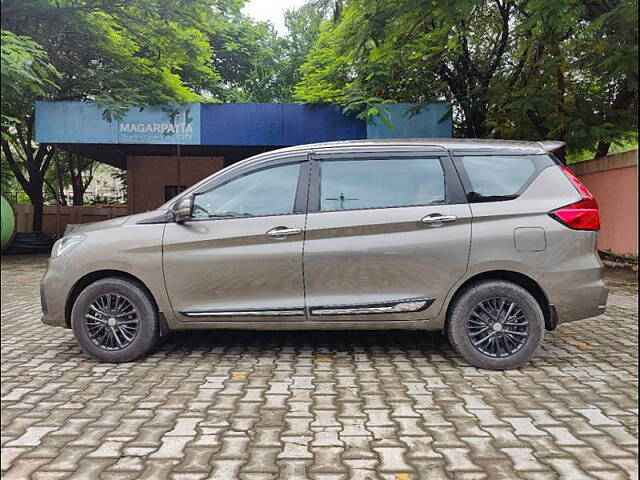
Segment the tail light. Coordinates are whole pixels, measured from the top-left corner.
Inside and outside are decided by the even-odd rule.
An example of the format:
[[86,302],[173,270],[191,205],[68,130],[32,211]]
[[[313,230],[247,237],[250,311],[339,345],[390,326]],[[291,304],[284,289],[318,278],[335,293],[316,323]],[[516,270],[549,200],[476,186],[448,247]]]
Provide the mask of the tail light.
[[578,202],[550,211],[549,215],[570,228],[578,230],[587,230],[596,231],[600,230],[599,207],[596,199],[586,187],[565,165],[560,167],[581,195],[582,199]]

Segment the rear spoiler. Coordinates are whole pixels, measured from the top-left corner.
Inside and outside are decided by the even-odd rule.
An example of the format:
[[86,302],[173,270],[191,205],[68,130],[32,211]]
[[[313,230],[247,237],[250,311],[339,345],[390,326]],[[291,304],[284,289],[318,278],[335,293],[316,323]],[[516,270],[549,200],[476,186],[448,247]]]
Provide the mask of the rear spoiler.
[[562,164],[566,165],[566,160],[565,156],[566,152],[566,142],[560,141],[541,141],[537,142],[546,152],[554,154],[562,163]]

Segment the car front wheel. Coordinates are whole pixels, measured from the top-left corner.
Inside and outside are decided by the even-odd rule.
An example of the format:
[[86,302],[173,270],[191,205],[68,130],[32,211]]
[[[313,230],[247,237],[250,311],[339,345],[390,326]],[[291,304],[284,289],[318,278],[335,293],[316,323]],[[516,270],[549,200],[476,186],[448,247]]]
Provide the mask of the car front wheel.
[[544,327],[544,315],[536,299],[526,290],[518,285],[503,280],[490,280],[476,283],[467,288],[455,298],[447,323],[447,331],[450,342],[458,353],[471,364],[477,367],[496,370],[518,368],[528,361],[534,354],[543,339]]
[[153,349],[159,340],[158,313],[152,300],[144,287],[138,283],[127,279],[116,277],[99,279],[85,288],[76,299],[71,314],[71,325],[76,339],[85,352],[100,361],[107,362],[127,362],[143,356]]

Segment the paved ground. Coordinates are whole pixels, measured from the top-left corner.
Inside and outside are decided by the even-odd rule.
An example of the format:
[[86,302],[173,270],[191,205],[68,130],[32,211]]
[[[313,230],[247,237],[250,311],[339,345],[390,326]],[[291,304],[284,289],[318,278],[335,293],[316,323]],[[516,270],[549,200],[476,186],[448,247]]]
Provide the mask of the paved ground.
[[466,365],[440,336],[406,332],[294,333],[244,332],[179,334],[147,360],[129,364],[101,365],[82,354],[69,331],[40,325],[37,287],[47,260],[34,256],[2,258],[2,478],[159,479],[341,479],[372,480],[518,478],[528,479],[637,478],[637,325],[637,289],[632,275],[609,272],[611,293],[608,313],[603,317],[566,326],[548,335],[534,362],[519,371],[499,372],[481,371]]

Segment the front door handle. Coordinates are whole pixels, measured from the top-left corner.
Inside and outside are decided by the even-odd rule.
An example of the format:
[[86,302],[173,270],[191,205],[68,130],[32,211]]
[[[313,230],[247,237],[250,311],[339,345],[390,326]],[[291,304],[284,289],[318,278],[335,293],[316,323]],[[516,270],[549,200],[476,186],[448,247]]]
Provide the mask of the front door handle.
[[278,238],[285,238],[286,236],[300,234],[303,230],[300,228],[294,227],[278,226],[280,227],[275,227],[266,232],[267,236]]
[[456,222],[458,216],[452,215],[443,215],[438,213],[434,213],[426,216],[421,219],[422,223],[423,223],[429,226],[441,226],[446,223]]

